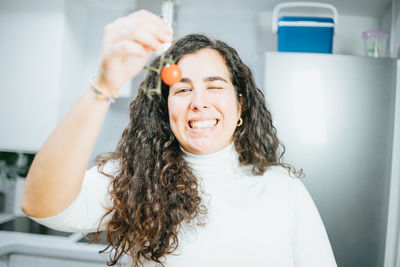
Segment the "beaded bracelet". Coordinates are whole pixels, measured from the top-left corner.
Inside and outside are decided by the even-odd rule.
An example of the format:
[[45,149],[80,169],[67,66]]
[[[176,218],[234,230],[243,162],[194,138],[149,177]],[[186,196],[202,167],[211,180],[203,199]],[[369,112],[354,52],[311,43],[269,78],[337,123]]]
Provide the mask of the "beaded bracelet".
[[96,86],[94,77],[91,77],[90,82],[91,86],[93,90],[96,94],[96,99],[99,100],[104,100],[104,99],[113,103],[115,102],[115,100],[118,96],[116,93],[110,92],[109,91],[105,89],[101,89]]

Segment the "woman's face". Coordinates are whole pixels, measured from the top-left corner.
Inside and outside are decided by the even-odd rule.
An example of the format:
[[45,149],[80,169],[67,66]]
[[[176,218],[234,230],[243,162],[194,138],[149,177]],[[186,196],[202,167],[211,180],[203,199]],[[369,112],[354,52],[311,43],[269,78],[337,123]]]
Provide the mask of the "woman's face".
[[180,144],[186,151],[198,154],[206,154],[214,152],[224,148],[233,141],[233,134],[235,130],[237,122],[240,119],[241,107],[237,100],[235,90],[230,78],[230,74],[226,66],[223,57],[215,50],[207,48],[199,50],[195,53],[185,55],[180,59],[178,64],[182,71],[182,80],[170,87],[168,102],[170,125],[173,132]]

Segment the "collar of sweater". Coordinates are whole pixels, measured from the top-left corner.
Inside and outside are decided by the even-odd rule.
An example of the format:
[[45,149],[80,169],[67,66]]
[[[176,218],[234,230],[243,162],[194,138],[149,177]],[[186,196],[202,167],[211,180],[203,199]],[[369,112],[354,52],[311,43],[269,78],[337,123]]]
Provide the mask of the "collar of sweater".
[[234,142],[231,142],[228,146],[218,151],[208,154],[196,154],[189,152],[180,147],[183,152],[183,157],[192,169],[195,175],[202,178],[206,180],[212,180],[216,179],[220,180],[233,179],[237,178],[239,173],[239,157],[234,145]]

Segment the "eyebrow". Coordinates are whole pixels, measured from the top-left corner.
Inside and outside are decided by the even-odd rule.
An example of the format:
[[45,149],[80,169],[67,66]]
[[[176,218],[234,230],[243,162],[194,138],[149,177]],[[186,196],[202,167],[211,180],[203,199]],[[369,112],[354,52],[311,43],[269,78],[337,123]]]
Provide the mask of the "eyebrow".
[[[203,79],[204,82],[208,82],[217,81],[217,80],[222,81],[228,83],[225,79],[220,76],[211,76],[203,78]],[[186,77],[182,78],[180,82],[185,83],[191,83],[191,80],[188,78],[184,78]]]

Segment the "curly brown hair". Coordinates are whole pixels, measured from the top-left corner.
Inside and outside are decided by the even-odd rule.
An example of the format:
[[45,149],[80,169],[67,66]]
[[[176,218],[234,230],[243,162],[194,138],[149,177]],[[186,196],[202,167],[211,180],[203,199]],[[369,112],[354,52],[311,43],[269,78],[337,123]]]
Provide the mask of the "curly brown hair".
[[[118,264],[123,254],[130,254],[136,267],[145,259],[159,263],[163,266],[162,257],[175,251],[179,243],[177,236],[180,224],[184,221],[189,223],[195,218],[200,218],[207,215],[207,208],[200,197],[198,180],[185,160],[179,143],[170,128],[167,101],[170,87],[162,83],[161,95],[153,95],[151,100],[140,89],[136,98],[130,103],[130,121],[124,131],[115,151],[99,155],[94,160],[99,172],[111,178],[109,192],[113,200],[113,205],[102,218],[114,211],[107,225],[107,246],[102,253],[111,247],[109,266]],[[251,70],[243,63],[235,49],[223,42],[198,34],[189,34],[175,41],[165,54],[166,58],[171,56],[178,61],[184,55],[197,52],[201,49],[210,48],[219,52],[224,59],[237,95],[243,94],[242,113],[243,124],[234,131],[234,143],[241,165],[251,165],[253,175],[262,175],[270,166],[279,165],[300,177],[303,173],[302,169],[298,171],[291,165],[280,161],[286,149],[278,140],[276,129],[273,125],[271,115],[267,108],[262,91],[256,87]],[[150,88],[155,88],[159,78],[156,72],[150,71],[141,85]],[[114,176],[104,173],[103,166],[110,160],[116,161],[120,167],[119,172]],[[160,55],[154,59],[150,65],[156,68],[160,65]],[[99,232],[98,228],[93,241],[97,240]],[[281,144],[283,151],[278,151]]]

